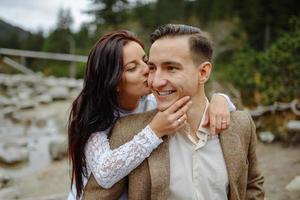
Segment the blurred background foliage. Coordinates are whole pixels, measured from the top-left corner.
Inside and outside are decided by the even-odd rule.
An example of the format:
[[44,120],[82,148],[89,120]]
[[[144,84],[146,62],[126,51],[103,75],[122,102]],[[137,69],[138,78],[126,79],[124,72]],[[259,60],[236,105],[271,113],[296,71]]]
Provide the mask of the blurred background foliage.
[[[167,23],[182,23],[197,26],[211,33],[215,45],[214,74],[212,78],[222,82],[231,83],[241,91],[242,99],[246,105],[269,104],[276,101],[290,101],[300,96],[300,19],[300,2],[295,0],[248,0],[244,1],[236,0],[163,0],[149,1],[137,0],[133,1],[123,0],[88,0],[91,6],[89,10],[83,11],[88,15],[93,16],[93,21],[83,24],[77,32],[71,30],[73,19],[68,9],[61,9],[57,17],[57,26],[47,34],[40,31],[34,34],[9,25],[0,19],[0,47],[62,53],[71,53],[83,55],[88,55],[89,51],[95,42],[106,32],[118,29],[128,29],[135,32],[145,43],[147,52],[150,45],[149,34],[160,25]],[[47,75],[68,76],[70,63],[45,60],[27,59],[26,65],[36,71],[40,71]],[[83,77],[85,65],[84,63],[77,63],[77,78]],[[0,69],[0,73],[6,70]],[[6,72],[11,72],[8,68]]]

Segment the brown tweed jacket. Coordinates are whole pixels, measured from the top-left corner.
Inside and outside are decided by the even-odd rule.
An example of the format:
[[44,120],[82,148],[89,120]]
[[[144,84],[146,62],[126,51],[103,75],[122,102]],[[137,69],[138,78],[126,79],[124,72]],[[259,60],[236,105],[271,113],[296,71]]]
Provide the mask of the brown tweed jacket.
[[[229,176],[229,187],[228,200],[242,200],[247,199],[251,200],[264,199],[264,194],[263,185],[264,179],[259,170],[257,164],[257,160],[255,151],[256,145],[256,137],[255,126],[251,118],[247,112],[241,111],[231,112],[231,123],[230,128],[220,135],[220,140]],[[164,138],[164,142],[155,150],[153,151],[151,155],[126,177],[117,183],[111,189],[104,189],[98,185],[93,175],[91,175],[85,188],[83,199],[88,200],[117,200],[125,190],[128,190],[128,200],[165,200],[168,198],[169,180],[169,165],[168,138]],[[152,119],[156,111],[128,116],[119,120],[113,129],[110,139],[111,147],[115,148],[123,144],[132,139],[132,137],[142,130]]]

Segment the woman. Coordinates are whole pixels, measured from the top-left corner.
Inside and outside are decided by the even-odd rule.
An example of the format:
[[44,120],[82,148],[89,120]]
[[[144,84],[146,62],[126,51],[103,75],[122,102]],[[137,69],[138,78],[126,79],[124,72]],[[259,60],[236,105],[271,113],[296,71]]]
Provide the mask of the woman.
[[[110,131],[115,121],[120,117],[135,113],[145,112],[156,108],[156,103],[153,96],[149,95],[150,91],[147,82],[148,70],[147,59],[142,42],[132,33],[128,31],[117,31],[104,35],[96,44],[91,51],[88,59],[83,88],[78,97],[73,102],[68,125],[69,146],[68,148],[70,159],[72,163],[72,191],[69,196],[69,199],[81,199],[82,191],[91,173],[93,174],[99,184],[103,187],[108,188],[130,173],[136,167],[162,142],[161,137],[171,134],[185,125],[186,121],[186,113],[191,104],[189,97],[185,97],[179,100],[169,108],[163,112],[158,112],[149,125],[147,126],[130,141],[116,149],[112,150],[109,145],[108,139]],[[228,128],[229,122],[229,113],[227,109],[227,101],[219,95],[214,95],[212,100],[210,110],[215,106],[221,111],[212,111],[220,113],[209,117],[214,118],[209,122],[219,130]],[[231,110],[235,109],[232,104]],[[225,124],[220,123],[225,120]]]

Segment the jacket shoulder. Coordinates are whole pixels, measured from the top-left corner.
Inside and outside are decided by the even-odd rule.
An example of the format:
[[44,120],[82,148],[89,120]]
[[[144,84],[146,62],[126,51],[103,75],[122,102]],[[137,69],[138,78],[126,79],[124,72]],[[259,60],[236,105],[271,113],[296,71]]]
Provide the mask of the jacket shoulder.
[[256,128],[251,116],[249,112],[247,111],[243,111],[239,110],[231,113],[231,130],[232,130],[239,135],[239,136],[244,143],[247,144],[250,142],[252,134],[253,134],[257,133],[255,132]]
[[146,122],[151,121],[151,120],[157,112],[157,110],[152,110],[147,112],[134,114],[119,118],[116,123],[115,126],[122,126],[120,125],[127,126],[132,124],[136,124],[138,125]]
[[114,148],[123,144],[129,141],[137,134],[141,131],[149,124],[156,113],[157,112],[156,110],[152,110],[144,113],[134,114],[119,118],[111,130],[110,135],[110,141],[113,148]]
[[231,112],[231,120],[234,121],[241,122],[245,122],[249,121],[249,120],[251,117],[249,112],[244,110],[239,110]]

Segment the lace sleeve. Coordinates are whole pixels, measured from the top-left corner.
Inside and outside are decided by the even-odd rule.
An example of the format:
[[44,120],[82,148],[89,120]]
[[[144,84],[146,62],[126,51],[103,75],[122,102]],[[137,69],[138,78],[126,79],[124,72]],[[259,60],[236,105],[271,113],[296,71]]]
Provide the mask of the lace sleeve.
[[162,143],[162,139],[158,138],[149,126],[147,126],[130,141],[113,150],[110,147],[109,142],[107,136],[104,132],[98,132],[92,135],[87,143],[85,151],[87,166],[94,176],[99,185],[100,185],[104,188],[109,188],[117,182],[127,175],[141,163],[144,159],[148,157],[153,150],[161,143]]

